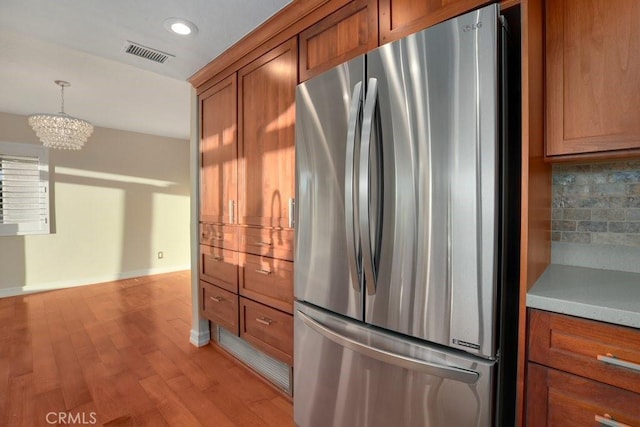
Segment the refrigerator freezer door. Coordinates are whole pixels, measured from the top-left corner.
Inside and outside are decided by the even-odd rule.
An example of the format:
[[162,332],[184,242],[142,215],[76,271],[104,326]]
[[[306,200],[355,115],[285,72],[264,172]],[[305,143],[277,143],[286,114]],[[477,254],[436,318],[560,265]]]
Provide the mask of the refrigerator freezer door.
[[296,302],[294,333],[294,383],[296,387],[294,395],[294,422],[301,427],[356,427],[421,426],[428,427],[451,426],[492,426],[492,392],[495,363],[458,352],[446,352],[441,348],[402,339],[373,328],[323,312]]
[[382,154],[382,190],[372,195],[383,194],[382,229],[377,256],[375,295],[367,295],[365,320],[375,325],[484,356],[495,357],[497,351],[495,334],[497,274],[498,105],[497,7],[491,5],[380,48],[367,55],[368,79],[377,82]]
[[363,319],[362,285],[363,279],[360,262],[359,229],[357,225],[356,173],[361,115],[361,104],[364,87],[364,57],[359,57],[298,86],[296,94],[296,236],[295,240],[294,289],[296,299],[309,302],[335,312],[358,319]]

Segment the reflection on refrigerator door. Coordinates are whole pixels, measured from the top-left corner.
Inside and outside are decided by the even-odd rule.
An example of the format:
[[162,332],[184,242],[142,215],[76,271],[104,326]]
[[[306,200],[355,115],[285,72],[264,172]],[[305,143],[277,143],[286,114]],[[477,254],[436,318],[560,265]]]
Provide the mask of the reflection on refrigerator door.
[[295,371],[296,395],[295,416],[297,424],[309,427],[343,426],[348,427],[429,426],[485,426],[491,424],[494,362],[415,341],[411,341],[332,315],[296,302],[294,363],[305,367]]

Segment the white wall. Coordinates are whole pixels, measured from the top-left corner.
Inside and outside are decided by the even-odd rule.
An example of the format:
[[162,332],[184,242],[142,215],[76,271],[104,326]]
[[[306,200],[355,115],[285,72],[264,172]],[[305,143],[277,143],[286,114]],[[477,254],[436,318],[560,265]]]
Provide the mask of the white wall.
[[[190,186],[189,141],[97,127],[83,149],[79,151],[50,150],[50,172],[53,201],[53,232],[48,235],[18,236],[0,237],[0,296],[14,295],[24,292],[95,283],[130,277],[186,269],[190,268]],[[0,113],[0,140],[8,142],[39,143],[25,116]],[[164,259],[157,259],[157,251],[163,251]]]

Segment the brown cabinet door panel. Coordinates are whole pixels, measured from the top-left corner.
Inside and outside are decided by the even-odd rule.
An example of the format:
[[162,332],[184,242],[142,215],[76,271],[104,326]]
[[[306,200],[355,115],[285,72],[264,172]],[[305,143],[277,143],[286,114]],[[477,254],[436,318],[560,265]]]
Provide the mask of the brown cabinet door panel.
[[401,38],[451,18],[489,3],[487,0],[379,0],[380,15],[379,20],[381,45]]
[[546,0],[546,102],[547,156],[600,152],[640,148],[640,78],[640,28],[637,24],[640,20],[640,2],[632,0],[595,0],[586,2],[582,0]]
[[240,275],[239,293],[242,295],[289,313],[293,313],[293,263],[277,259],[246,254],[244,260]]
[[300,80],[304,81],[329,69],[377,47],[378,41],[378,29],[377,0],[355,0],[299,34],[300,44]]
[[284,313],[240,296],[240,336],[247,341],[279,360],[290,365],[293,363],[293,317],[289,314]]
[[234,74],[200,95],[199,99],[201,112],[200,173],[200,222],[232,224],[231,211],[228,204],[237,202],[237,115],[236,102],[237,98],[236,81],[236,75]]
[[290,227],[289,202],[294,196],[295,154],[294,150],[295,90],[297,83],[297,43],[295,38],[274,49],[242,69],[238,72],[239,130],[239,211],[238,224],[275,227]]
[[640,371],[610,364],[598,358],[611,357],[634,364],[640,369],[640,331],[630,328],[537,310],[530,310],[529,359],[538,363],[635,392],[640,394]]
[[201,312],[204,317],[218,324],[236,335],[239,335],[239,303],[237,295],[200,280],[201,298]]
[[238,252],[228,250],[204,245],[200,245],[200,279],[221,287],[231,292],[238,293],[238,274],[239,256]]
[[535,364],[528,363],[527,400],[526,418],[528,427],[577,427],[602,425],[597,422],[597,417],[608,418],[623,424],[634,426],[640,425],[640,394],[634,393],[584,378]]

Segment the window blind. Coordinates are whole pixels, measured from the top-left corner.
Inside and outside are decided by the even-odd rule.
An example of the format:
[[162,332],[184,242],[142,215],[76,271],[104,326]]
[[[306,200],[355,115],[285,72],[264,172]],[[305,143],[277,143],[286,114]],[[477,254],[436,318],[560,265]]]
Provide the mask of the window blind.
[[48,158],[46,148],[29,144],[5,143],[0,143],[0,235],[49,234],[49,199]]

